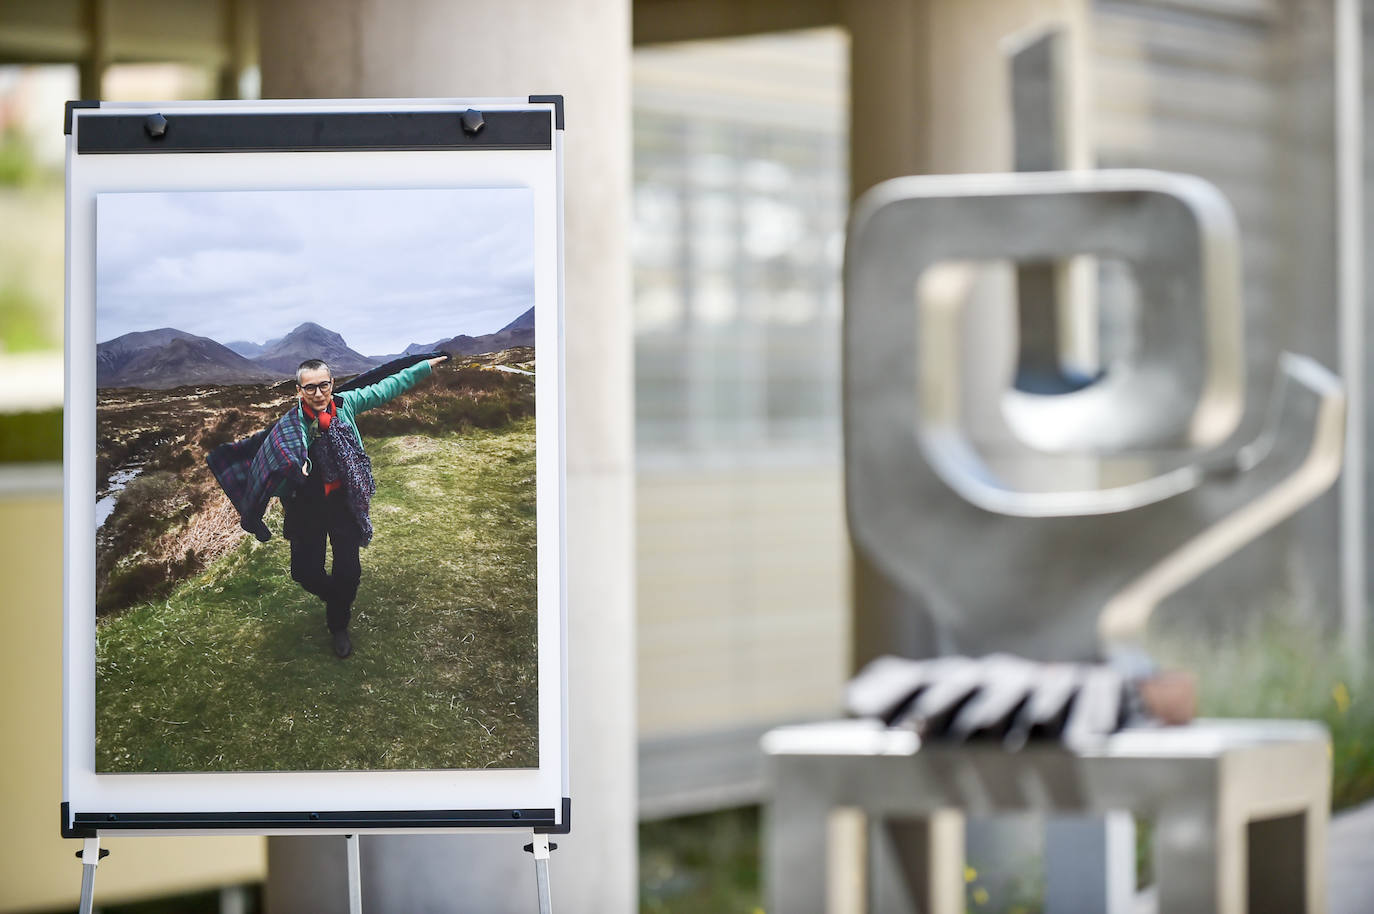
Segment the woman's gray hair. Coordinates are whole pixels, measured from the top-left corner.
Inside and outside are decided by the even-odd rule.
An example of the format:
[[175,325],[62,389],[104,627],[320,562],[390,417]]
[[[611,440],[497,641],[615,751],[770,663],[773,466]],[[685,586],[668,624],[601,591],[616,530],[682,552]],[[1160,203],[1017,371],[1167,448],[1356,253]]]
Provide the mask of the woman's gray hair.
[[297,369],[295,374],[297,386],[301,384],[303,374],[310,371],[317,371],[322,369],[329,373],[329,378],[332,380],[332,370],[327,363],[319,359],[308,359],[300,364]]

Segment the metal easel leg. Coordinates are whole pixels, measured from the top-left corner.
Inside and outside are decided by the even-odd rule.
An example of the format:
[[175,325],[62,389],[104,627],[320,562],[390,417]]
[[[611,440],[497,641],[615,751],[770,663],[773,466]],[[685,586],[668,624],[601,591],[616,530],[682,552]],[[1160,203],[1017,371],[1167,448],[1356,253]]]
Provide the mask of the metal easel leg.
[[348,880],[349,910],[350,914],[362,914],[362,906],[359,837],[357,834],[350,834],[346,836],[348,867]]
[[94,885],[95,873],[101,856],[108,854],[108,850],[101,851],[98,838],[84,838],[82,851],[76,855],[82,860],[82,867],[83,871],[79,912],[83,914],[92,914],[93,910]]
[[539,906],[539,914],[552,914],[550,884],[549,880],[548,865],[551,850],[556,848],[557,844],[550,844],[547,834],[534,834],[532,843],[524,846],[524,850],[533,854],[535,860],[536,878]]

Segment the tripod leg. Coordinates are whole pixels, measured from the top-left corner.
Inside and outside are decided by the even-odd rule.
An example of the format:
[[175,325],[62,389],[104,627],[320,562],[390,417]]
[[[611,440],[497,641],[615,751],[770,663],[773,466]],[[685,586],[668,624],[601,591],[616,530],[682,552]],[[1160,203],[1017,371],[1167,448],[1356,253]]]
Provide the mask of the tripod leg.
[[94,883],[95,873],[100,857],[99,838],[86,838],[83,842],[83,850],[81,856],[83,872],[79,912],[83,914],[92,914],[93,910]]
[[539,905],[539,914],[551,914],[551,898],[548,867],[550,852],[549,840],[547,834],[534,834],[532,852],[535,859],[536,877]]

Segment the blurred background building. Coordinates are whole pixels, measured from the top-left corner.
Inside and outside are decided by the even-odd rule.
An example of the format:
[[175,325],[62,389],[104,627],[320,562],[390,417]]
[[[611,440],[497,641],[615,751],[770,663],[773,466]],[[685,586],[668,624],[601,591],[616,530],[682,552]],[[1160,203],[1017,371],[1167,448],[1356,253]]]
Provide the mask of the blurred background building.
[[730,799],[756,801],[759,795],[758,736],[768,724],[834,712],[847,670],[847,572],[839,457],[839,281],[847,198],[847,42],[842,29],[824,28],[786,34],[645,46],[634,56],[634,216],[631,255],[635,287],[636,580],[641,816],[711,809]]
[[[853,625],[853,603],[894,599],[880,575],[850,560],[840,468],[839,327],[844,221],[852,198],[881,179],[904,174],[1010,170],[1014,165],[1008,58],[1017,36],[1050,27],[1062,34],[1063,161],[1073,167],[1150,167],[1198,174],[1216,183],[1235,205],[1243,237],[1251,396],[1266,397],[1278,348],[1311,354],[1349,379],[1361,379],[1367,303],[1342,282],[1338,139],[1368,119],[1369,104],[1341,123],[1335,90],[1341,68],[1361,65],[1341,48],[1337,0],[591,0],[519,0],[498,6],[419,0],[376,8],[362,1],[8,0],[0,8],[0,453],[0,553],[4,577],[29,587],[0,606],[8,632],[0,659],[8,687],[0,701],[5,808],[19,810],[0,845],[0,910],[41,910],[75,903],[77,871],[57,833],[60,591],[60,443],[62,284],[61,103],[67,99],[566,94],[568,110],[570,489],[574,687],[574,816],[579,828],[554,861],[555,896],[572,910],[625,910],[633,903],[634,823],[759,803],[763,789],[758,734],[778,723],[834,715],[851,669],[882,647]],[[1172,600],[1160,615],[1161,626],[1231,632],[1263,608],[1364,650],[1363,532],[1367,517],[1364,404],[1358,396],[1345,485]],[[114,902],[268,879],[319,863],[287,841],[223,840],[175,878],[155,862],[186,842],[128,840],[101,874],[100,895]],[[1079,352],[1099,366],[1131,352],[1131,327],[1091,320],[1076,322]],[[1102,264],[1098,294],[1130,296],[1130,277]],[[966,390],[993,385],[973,350],[963,354]]]

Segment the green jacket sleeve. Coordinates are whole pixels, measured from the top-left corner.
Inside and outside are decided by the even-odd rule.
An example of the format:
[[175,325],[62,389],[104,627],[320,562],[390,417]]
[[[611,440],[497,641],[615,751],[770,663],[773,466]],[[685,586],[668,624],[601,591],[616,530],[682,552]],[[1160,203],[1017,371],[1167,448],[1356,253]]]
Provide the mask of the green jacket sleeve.
[[428,360],[423,360],[374,384],[359,389],[347,391],[339,395],[341,399],[353,413],[360,413],[383,404],[412,387],[433,372]]

